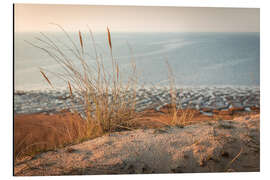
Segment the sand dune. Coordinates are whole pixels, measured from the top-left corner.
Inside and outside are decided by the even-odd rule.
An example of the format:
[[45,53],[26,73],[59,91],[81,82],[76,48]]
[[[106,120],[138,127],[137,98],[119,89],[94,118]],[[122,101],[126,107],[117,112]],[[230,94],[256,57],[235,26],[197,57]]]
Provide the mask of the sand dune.
[[14,173],[19,176],[30,175],[53,175],[76,174],[116,174],[139,173],[178,173],[201,172],[229,172],[233,171],[240,172],[260,171],[260,130],[259,115],[247,115],[249,116],[239,117],[231,121],[225,120],[198,123],[181,128],[165,126],[159,129],[140,129],[132,131],[128,131],[112,133],[83,143],[40,154],[30,159],[23,160],[15,164]]

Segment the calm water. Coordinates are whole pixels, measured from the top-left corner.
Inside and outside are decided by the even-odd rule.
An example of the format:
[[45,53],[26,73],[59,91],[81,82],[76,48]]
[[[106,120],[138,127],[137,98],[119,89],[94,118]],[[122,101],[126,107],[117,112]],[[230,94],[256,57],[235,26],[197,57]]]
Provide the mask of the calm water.
[[[182,86],[259,86],[260,80],[260,37],[259,33],[112,33],[112,38],[113,54],[119,63],[125,78],[130,70],[130,59],[134,58],[136,62],[141,84],[148,85],[152,83],[158,85],[164,85],[168,84],[168,71],[165,60],[169,62],[176,78],[176,85]],[[54,60],[42,51],[26,43],[25,40],[39,44],[33,37],[42,37],[37,33],[15,33],[15,89],[20,90],[43,89],[49,88],[39,71],[40,67],[47,70],[55,72],[61,71],[61,69]],[[94,34],[98,52],[103,55],[105,66],[109,72],[111,69],[110,64],[111,64],[109,51],[106,34]],[[85,48],[87,62],[94,65],[94,50],[90,36],[84,36]],[[54,39],[61,47],[66,48],[61,44],[69,44],[66,37],[61,33],[49,33],[48,35]],[[61,88],[66,87],[65,83],[55,76],[47,74],[55,86]],[[75,42],[79,45],[77,34],[70,34]],[[71,57],[73,56],[67,49],[66,53]],[[78,60],[73,62],[78,64]],[[129,45],[133,51],[130,50]]]

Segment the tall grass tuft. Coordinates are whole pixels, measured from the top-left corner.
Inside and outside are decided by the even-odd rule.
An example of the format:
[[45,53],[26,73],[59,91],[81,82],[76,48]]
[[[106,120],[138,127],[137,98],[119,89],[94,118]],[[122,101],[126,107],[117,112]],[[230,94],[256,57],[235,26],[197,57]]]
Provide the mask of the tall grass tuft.
[[[28,42],[35,47],[39,48],[51,57],[62,67],[63,73],[53,73],[59,78],[66,82],[69,93],[71,98],[79,98],[79,101],[84,109],[84,117],[86,129],[85,133],[80,135],[82,139],[99,136],[107,132],[116,131],[122,129],[133,129],[136,118],[136,106],[137,82],[138,80],[135,61],[132,58],[130,62],[132,69],[130,74],[124,77],[128,81],[124,83],[117,59],[113,56],[113,50],[111,33],[109,27],[107,27],[107,38],[108,42],[109,59],[111,66],[111,70],[106,69],[104,63],[104,56],[98,50],[94,36],[90,28],[85,36],[79,29],[77,39],[72,39],[68,32],[64,28],[56,24],[54,25],[58,26],[66,37],[68,43],[62,43],[54,39],[43,33],[41,33],[41,37],[37,37],[36,39],[39,43],[38,45]],[[194,112],[191,110],[187,110],[177,107],[177,102],[175,82],[175,78],[170,64],[166,61],[168,72],[168,76],[170,84],[171,107],[170,114],[170,124],[183,126],[193,118]],[[94,49],[94,58],[88,55],[86,47],[88,47],[85,40],[88,37]],[[42,75],[50,86],[54,88],[53,84],[43,70],[40,71]],[[79,96],[74,96],[75,92],[79,94]],[[67,53],[68,51],[71,55]]]
[[[109,28],[107,26],[107,32],[110,55],[110,59],[112,66],[112,71],[105,69],[103,56],[97,51],[97,48],[92,31],[89,28],[89,36],[84,37],[82,32],[78,30],[78,43],[72,39],[68,32],[65,31],[63,27],[57,25],[64,33],[69,43],[60,45],[56,40],[41,32],[41,38],[37,36],[36,40],[40,43],[38,45],[30,42],[30,44],[42,50],[50,56],[62,67],[63,73],[53,73],[67,83],[70,96],[75,99],[74,92],[79,92],[80,102],[84,108],[84,118],[86,122],[87,130],[85,137],[90,137],[125,128],[129,130],[132,126],[135,115],[136,93],[136,82],[137,75],[135,62],[131,60],[132,70],[127,82],[125,84],[121,79],[121,73],[117,60],[113,55],[111,35]],[[95,63],[90,61],[90,56],[85,54],[86,48],[84,38],[90,38],[92,41],[95,53]],[[41,70],[42,75],[51,87],[54,85],[46,75],[45,72]],[[73,56],[66,54],[67,49]],[[79,65],[74,65],[79,63]]]
[[[51,88],[55,88],[52,82],[47,75],[51,73],[64,81],[70,97],[77,101],[82,105],[84,112],[83,120],[75,109],[73,104],[66,106],[74,111],[63,125],[56,128],[50,125],[48,129],[54,131],[49,131],[53,137],[55,136],[60,139],[59,142],[39,142],[33,143],[32,134],[28,135],[22,139],[19,134],[16,140],[15,153],[16,159],[23,156],[24,154],[38,152],[71,143],[77,143],[87,139],[99,136],[105,133],[125,129],[131,130],[135,128],[137,123],[138,117],[138,113],[136,113],[136,100],[138,80],[136,63],[133,58],[130,60],[131,70],[129,75],[125,74],[124,78],[128,81],[123,83],[123,75],[120,70],[119,64],[113,54],[112,38],[110,30],[107,26],[107,34],[109,57],[110,62],[105,64],[111,64],[111,69],[106,69],[104,63],[104,53],[99,53],[94,36],[90,28],[86,36],[79,30],[74,40],[63,27],[56,24],[64,34],[68,42],[64,43],[41,32],[41,37],[36,37],[37,43],[27,42],[33,46],[40,49],[54,59],[60,66],[63,72],[51,72],[47,70],[40,69],[41,74]],[[175,78],[170,64],[166,60],[168,72],[168,76],[170,84],[171,108],[169,112],[170,122],[165,125],[185,126],[192,118],[195,111],[189,110],[185,110],[177,107],[177,100],[175,82]],[[90,57],[88,53],[88,49],[86,38],[90,38],[89,39],[94,51],[94,57]],[[128,44],[128,47],[132,54],[132,50]]]
[[[169,84],[170,88],[171,104],[171,105],[169,113],[170,117],[170,124],[183,127],[184,126],[193,119],[194,115],[195,112],[191,109],[188,108],[184,109],[181,107],[177,107],[177,96],[176,94],[175,77],[173,73],[173,71],[167,59],[166,61],[168,72],[168,78],[170,85]],[[178,102],[180,105],[181,103],[182,102]]]

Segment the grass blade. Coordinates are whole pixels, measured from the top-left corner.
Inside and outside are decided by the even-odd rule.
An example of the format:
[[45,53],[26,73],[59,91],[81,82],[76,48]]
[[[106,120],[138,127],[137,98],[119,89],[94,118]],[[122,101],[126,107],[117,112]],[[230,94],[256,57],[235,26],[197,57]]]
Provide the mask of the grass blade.
[[108,39],[109,44],[111,51],[112,49],[111,37],[109,28],[107,26]]
[[69,81],[68,80],[68,85],[70,96],[71,98],[73,96],[72,89]]
[[53,87],[52,84],[48,78],[42,70],[40,70],[40,71],[42,75],[51,87]]
[[83,46],[84,48],[83,43],[82,36],[80,31],[79,30],[79,35],[80,43],[82,51],[82,54],[84,54],[84,49]]

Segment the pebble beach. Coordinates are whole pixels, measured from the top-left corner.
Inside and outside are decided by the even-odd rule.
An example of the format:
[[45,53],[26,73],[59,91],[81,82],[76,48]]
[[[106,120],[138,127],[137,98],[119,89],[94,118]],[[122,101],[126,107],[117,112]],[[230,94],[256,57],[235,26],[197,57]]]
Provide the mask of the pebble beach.
[[[211,110],[227,110],[231,108],[237,108],[248,112],[252,110],[252,108],[260,108],[260,91],[259,87],[204,87],[202,88],[181,88],[176,89],[176,99],[177,107],[183,109],[188,108],[197,109],[202,113],[211,116]],[[68,91],[55,91],[52,90],[48,91],[15,91],[14,96],[14,114],[51,113],[55,113],[71,107],[77,111],[83,114],[83,106],[81,103],[78,93],[74,92],[74,97],[70,98]],[[153,109],[157,110],[171,103],[171,98],[169,89],[163,88],[145,88],[143,89],[138,89],[136,97],[136,110],[141,111],[147,109]]]

